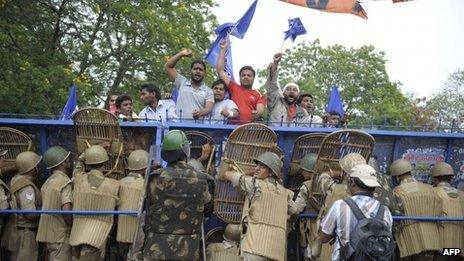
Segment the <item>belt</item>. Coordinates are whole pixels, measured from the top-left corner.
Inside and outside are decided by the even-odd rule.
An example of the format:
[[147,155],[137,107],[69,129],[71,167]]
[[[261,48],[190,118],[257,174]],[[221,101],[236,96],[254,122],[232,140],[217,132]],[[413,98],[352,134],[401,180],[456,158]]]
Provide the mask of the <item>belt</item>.
[[27,230],[35,232],[39,231],[38,230],[38,228],[36,227],[32,228],[24,227],[19,227],[18,225],[17,229],[20,230]]

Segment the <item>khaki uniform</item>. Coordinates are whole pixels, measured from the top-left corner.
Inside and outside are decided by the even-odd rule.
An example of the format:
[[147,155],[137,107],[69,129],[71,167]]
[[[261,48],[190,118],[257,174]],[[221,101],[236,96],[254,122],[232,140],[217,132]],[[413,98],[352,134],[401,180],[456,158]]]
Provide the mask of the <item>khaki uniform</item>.
[[[104,256],[104,251],[107,239],[113,224],[113,215],[75,215],[70,236],[69,244],[74,247],[73,254],[79,257],[79,260],[102,260]],[[73,195],[73,209],[80,210],[114,210],[117,204],[119,186],[118,181],[110,178],[107,178],[98,170],[93,169],[87,173],[75,171],[75,175]]]
[[[242,228],[241,251],[244,260],[286,260],[287,221],[287,216],[296,213],[297,208],[292,199],[294,193],[282,186],[272,177],[263,180],[248,176],[235,172],[232,182],[234,186],[238,186],[241,190],[247,193],[242,214]],[[261,240],[265,238],[270,240]]]
[[[38,244],[36,240],[36,233],[38,225],[38,222],[33,222],[28,220],[22,215],[16,215],[17,237],[16,245],[11,255],[11,260],[37,260],[38,256]],[[17,208],[21,210],[35,210],[41,206],[39,189],[27,178],[21,175],[15,175],[10,182],[11,193],[15,196]],[[14,237],[14,235],[9,235]]]
[[206,249],[206,260],[209,261],[239,261],[241,260],[239,250],[239,246],[235,242],[227,240],[225,240],[221,243],[210,243]]
[[[71,227],[67,225],[62,215],[48,215],[42,214],[40,220],[37,236],[37,241],[46,243],[47,247],[48,260],[71,260],[71,248],[69,244],[69,238]],[[72,190],[71,181],[67,175],[61,171],[55,170],[43,185],[41,189],[43,197],[43,210],[61,210],[63,205],[72,202]]]
[[[297,208],[298,213],[303,212],[301,211],[307,212],[316,213],[320,210],[320,205],[316,201],[311,192],[312,186],[312,180],[308,180],[304,182],[299,191],[299,193],[295,201]],[[305,257],[309,258],[311,254],[310,252],[311,250],[310,244],[318,235],[317,219],[300,219],[299,223],[300,233],[300,245],[305,248]]]
[[[440,182],[434,189],[435,193],[441,198],[443,206],[443,215],[446,217],[462,217],[464,214],[464,210],[462,206],[464,199],[460,194],[457,189],[453,188],[448,182]],[[442,244],[441,248],[462,248],[464,245],[464,224],[461,222],[444,222],[438,226],[440,237],[440,241]]]
[[[401,221],[397,225],[395,236],[400,252],[400,257],[405,258],[407,257],[413,260],[428,260],[433,258],[433,252],[442,250],[439,240],[438,224],[433,222]],[[442,213],[442,208],[441,199],[435,194],[432,186],[418,182],[413,177],[409,177],[402,180],[399,186],[394,189],[394,192],[402,202],[406,216],[440,216]]]
[[[351,196],[348,190],[345,178],[341,183],[334,181],[328,173],[325,172],[320,175],[318,179],[319,187],[321,190],[323,196],[324,194],[324,203],[320,210],[317,220],[318,225],[322,220],[331,207],[335,201],[345,199]],[[320,260],[330,260],[333,250],[333,244],[323,244],[321,250]],[[319,247],[314,248],[320,248]]]
[[[0,210],[5,210],[9,209],[9,202],[11,198],[11,195],[8,187],[0,178]],[[0,216],[0,235],[2,235],[3,229],[6,222],[6,216]]]
[[[119,210],[139,211],[140,205],[140,198],[142,191],[144,188],[144,178],[141,174],[134,172],[130,172],[128,175],[119,181],[120,189],[119,195],[120,199],[120,203],[118,209]],[[136,230],[137,230],[138,221],[138,217],[120,215],[118,218],[118,223],[116,240],[119,242],[119,251],[121,258],[126,257],[131,244],[133,243]]]

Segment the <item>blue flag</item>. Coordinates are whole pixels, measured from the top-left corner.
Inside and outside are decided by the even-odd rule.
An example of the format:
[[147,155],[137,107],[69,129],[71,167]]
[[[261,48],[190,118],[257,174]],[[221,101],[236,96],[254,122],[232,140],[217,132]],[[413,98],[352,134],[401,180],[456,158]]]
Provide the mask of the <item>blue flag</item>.
[[[219,26],[215,31],[217,37],[213,43],[205,56],[205,60],[215,68],[217,60],[220,52],[220,42],[223,38],[227,38],[230,34],[242,39],[245,35],[248,29],[254,14],[256,8],[257,0],[255,0],[244,15],[235,23],[226,23]],[[234,80],[233,73],[233,67],[231,45],[230,40],[226,51],[225,62],[224,70],[230,79]]]
[[59,118],[61,120],[67,120],[71,119],[72,114],[74,113],[77,108],[77,88],[76,84],[73,83],[73,84],[69,92],[68,99],[63,109]]
[[[215,31],[217,35],[216,39],[213,43],[205,57],[205,60],[215,68],[220,51],[220,42],[222,39],[227,37],[230,31],[234,27],[234,23],[227,23],[219,26]],[[232,57],[230,40],[227,49],[225,59],[224,70],[230,79],[234,80],[233,73],[233,68]]]
[[299,17],[291,19],[288,20],[289,26],[289,30],[285,31],[284,34],[284,40],[288,39],[286,38],[291,38],[292,40],[292,42],[294,42],[297,36],[300,35],[306,34],[307,32],[305,28],[300,19]]
[[344,114],[344,111],[342,102],[337,86],[334,85],[332,88],[328,103],[326,109],[326,111],[327,113],[334,112],[340,113],[339,114],[341,118]]
[[253,18],[257,3],[258,0],[255,0],[250,6],[246,13],[236,22],[231,34],[232,35],[238,38],[243,39],[250,25],[252,18]]

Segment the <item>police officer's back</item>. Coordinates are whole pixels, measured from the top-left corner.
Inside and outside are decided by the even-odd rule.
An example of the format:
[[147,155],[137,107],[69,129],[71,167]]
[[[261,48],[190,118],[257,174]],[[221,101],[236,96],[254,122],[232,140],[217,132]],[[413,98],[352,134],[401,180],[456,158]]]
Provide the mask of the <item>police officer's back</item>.
[[143,250],[144,259],[153,260],[170,260],[189,259],[198,260],[200,253],[199,249],[201,237],[201,227],[203,219],[204,204],[210,201],[211,197],[208,191],[206,178],[204,174],[195,170],[186,163],[190,153],[190,143],[184,133],[178,130],[172,130],[166,134],[163,140],[161,156],[168,163],[167,167],[157,170],[150,176],[149,187],[147,193],[148,207],[144,230],[145,234],[145,240]]

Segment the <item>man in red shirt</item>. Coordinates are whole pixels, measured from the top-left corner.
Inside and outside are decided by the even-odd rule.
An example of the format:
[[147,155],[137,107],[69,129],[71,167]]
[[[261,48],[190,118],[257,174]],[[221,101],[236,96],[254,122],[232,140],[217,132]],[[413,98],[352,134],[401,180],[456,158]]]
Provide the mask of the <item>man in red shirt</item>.
[[240,78],[240,85],[230,79],[224,71],[225,55],[228,43],[228,39],[223,39],[220,44],[221,50],[216,65],[216,69],[220,79],[226,83],[232,99],[236,104],[240,113],[239,122],[232,122],[241,124],[255,121],[263,114],[266,104],[266,100],[259,91],[252,89],[255,76],[255,70],[250,66],[245,66],[241,68],[239,72]]

